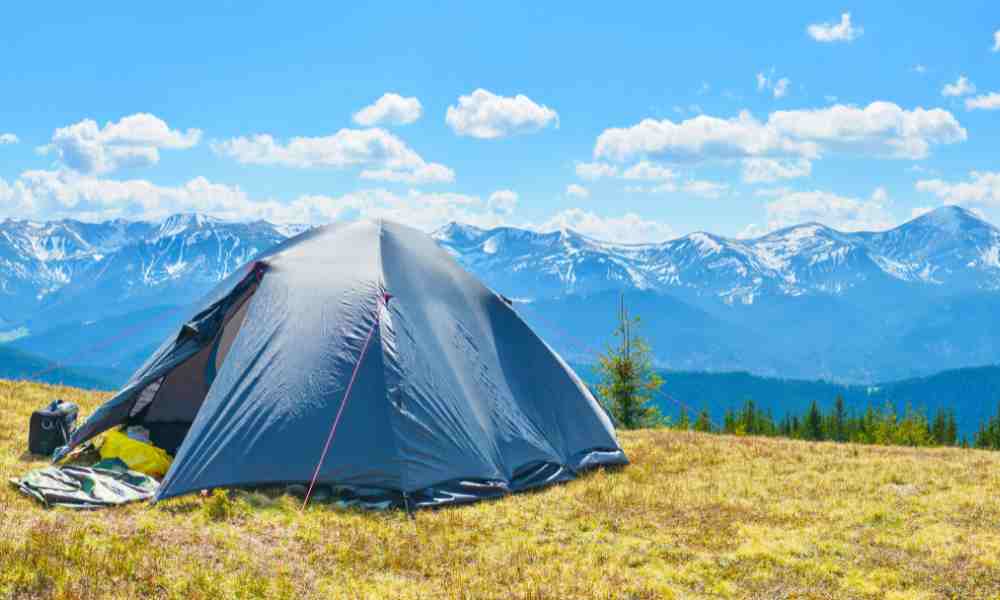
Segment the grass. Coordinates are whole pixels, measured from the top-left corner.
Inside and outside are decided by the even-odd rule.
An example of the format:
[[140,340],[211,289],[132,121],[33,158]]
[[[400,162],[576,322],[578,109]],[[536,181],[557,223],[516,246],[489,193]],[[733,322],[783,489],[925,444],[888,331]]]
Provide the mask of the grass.
[[[874,447],[664,431],[634,431],[620,434],[633,465],[617,471],[596,471],[566,485],[476,505],[418,513],[414,521],[397,512],[368,513],[315,505],[300,514],[296,499],[257,493],[224,493],[93,512],[46,510],[9,487],[0,488],[0,598],[516,598],[535,599],[596,598],[1000,598],[1000,453],[969,450]],[[104,398],[101,394],[34,384],[0,385],[0,476],[4,481],[45,463],[24,454],[29,412],[57,395],[79,403],[87,413]]]

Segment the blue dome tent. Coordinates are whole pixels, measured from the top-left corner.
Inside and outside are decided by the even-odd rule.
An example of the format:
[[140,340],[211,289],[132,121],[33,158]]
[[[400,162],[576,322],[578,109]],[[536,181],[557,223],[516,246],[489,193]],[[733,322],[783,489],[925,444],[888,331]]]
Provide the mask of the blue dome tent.
[[156,444],[176,455],[155,499],[164,499],[204,489],[301,483],[325,485],[352,497],[412,508],[470,501],[569,480],[588,467],[628,463],[608,416],[569,366],[526,325],[507,300],[482,285],[423,232],[389,222],[360,222],[313,229],[279,245],[221,284],[178,332],[164,343],[126,385],[73,433],[67,450],[117,425],[143,425]]

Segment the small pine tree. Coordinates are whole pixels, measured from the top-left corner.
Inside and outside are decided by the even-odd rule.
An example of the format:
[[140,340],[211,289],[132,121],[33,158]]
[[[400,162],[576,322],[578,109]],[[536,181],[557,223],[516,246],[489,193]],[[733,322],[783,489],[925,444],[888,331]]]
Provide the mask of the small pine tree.
[[944,444],[951,446],[956,446],[958,438],[956,416],[954,410],[949,410],[947,414],[945,432]]
[[639,324],[639,318],[630,318],[622,298],[619,311],[619,323],[614,333],[618,340],[618,344],[599,357],[598,369],[602,382],[598,386],[600,396],[606,404],[608,411],[619,426],[628,429],[663,426],[666,421],[651,397],[664,384],[663,380],[653,369],[650,347],[633,331]]
[[686,407],[682,406],[680,410],[680,415],[678,419],[677,428],[678,429],[685,431],[689,430],[691,427],[690,419],[689,418]]
[[834,410],[832,414],[831,433],[831,438],[839,442],[846,442],[846,424],[847,418],[843,396],[838,394],[835,399],[835,403]]
[[823,439],[822,416],[814,399],[806,416],[804,424],[804,439],[817,441]]
[[714,428],[712,424],[709,412],[707,408],[702,408],[694,425],[694,431],[705,432],[713,432]]
[[947,418],[944,409],[939,409],[936,414],[932,424],[930,426],[930,431],[931,437],[935,445],[946,445],[947,431]]
[[723,430],[725,433],[730,434],[736,433],[737,427],[736,421],[736,417],[731,409],[727,409],[724,415]]

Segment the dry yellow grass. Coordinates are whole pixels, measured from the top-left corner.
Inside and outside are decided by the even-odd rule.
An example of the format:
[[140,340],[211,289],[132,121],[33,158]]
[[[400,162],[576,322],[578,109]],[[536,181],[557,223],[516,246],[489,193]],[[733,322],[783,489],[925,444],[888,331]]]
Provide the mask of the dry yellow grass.
[[[968,450],[886,448],[641,430],[620,435],[634,464],[616,472],[597,471],[569,484],[493,502],[417,514],[413,521],[398,513],[364,513],[317,505],[300,514],[294,499],[242,493],[91,512],[45,510],[7,486],[0,490],[0,598],[220,598],[224,597],[423,598],[1000,598],[1000,454]],[[43,463],[23,455],[29,411],[58,394],[92,409],[103,396],[65,388],[25,385],[12,392],[0,386],[0,476],[5,481]]]

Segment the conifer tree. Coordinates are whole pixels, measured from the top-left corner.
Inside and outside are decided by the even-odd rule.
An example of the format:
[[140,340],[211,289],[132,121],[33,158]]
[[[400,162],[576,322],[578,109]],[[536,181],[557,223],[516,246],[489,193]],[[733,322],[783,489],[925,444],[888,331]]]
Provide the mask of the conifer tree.
[[711,420],[709,412],[707,408],[703,408],[699,414],[694,426],[695,431],[704,432],[712,432],[714,429]]
[[599,359],[598,369],[602,381],[598,386],[599,393],[618,426],[628,429],[663,426],[666,421],[651,397],[664,383],[653,367],[650,347],[634,331],[639,325],[639,319],[630,317],[622,297],[619,309],[619,322],[614,334],[618,339],[617,345],[609,348]]
[[831,438],[839,442],[846,442],[846,420],[847,420],[843,396],[838,394],[835,399],[835,403],[834,410],[832,414],[832,425]]
[[678,419],[677,428],[685,431],[689,430],[691,427],[689,416],[688,416],[686,407],[682,406],[680,410],[680,415]]
[[804,424],[804,438],[810,440],[823,440],[822,417],[817,404],[814,399],[806,416]]
[[955,446],[958,438],[956,416],[954,410],[949,410],[946,419],[945,436],[944,443],[949,446]]

